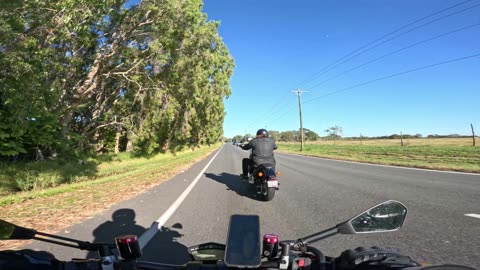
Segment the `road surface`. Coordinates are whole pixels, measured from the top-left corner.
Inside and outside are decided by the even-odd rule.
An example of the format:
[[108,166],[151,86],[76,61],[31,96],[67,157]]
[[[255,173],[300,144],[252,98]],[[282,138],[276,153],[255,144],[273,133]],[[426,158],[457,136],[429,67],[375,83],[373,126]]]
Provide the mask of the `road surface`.
[[[182,173],[137,197],[121,203],[85,222],[66,229],[62,235],[90,241],[111,241],[115,235],[131,233],[142,235],[143,259],[169,263],[183,263],[186,259],[188,246],[211,241],[225,243],[229,218],[233,214],[256,214],[261,216],[261,233],[273,232],[280,235],[281,239],[296,239],[330,227],[347,219],[369,207],[389,199],[398,200],[407,205],[409,211],[406,223],[401,230],[393,233],[356,235],[338,235],[315,244],[327,255],[339,255],[343,250],[360,246],[387,246],[396,247],[419,262],[442,263],[456,263],[480,268],[480,175],[442,172],[363,164],[276,153],[277,169],[282,172],[279,178],[281,186],[272,202],[259,201],[249,185],[238,177],[241,172],[241,159],[248,156],[247,152],[233,145],[224,145],[221,149]],[[29,247],[51,251],[62,260],[77,257],[94,256],[84,252],[37,242]],[[159,231],[157,220],[163,225]]]

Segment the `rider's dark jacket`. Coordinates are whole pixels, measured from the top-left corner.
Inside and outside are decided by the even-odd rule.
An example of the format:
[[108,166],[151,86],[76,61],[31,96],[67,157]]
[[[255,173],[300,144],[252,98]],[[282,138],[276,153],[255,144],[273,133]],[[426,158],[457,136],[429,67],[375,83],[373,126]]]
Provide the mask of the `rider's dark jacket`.
[[277,150],[277,146],[273,138],[254,138],[246,145],[242,147],[243,150],[247,150],[252,149],[252,153],[250,158],[252,159],[255,165],[259,165],[265,163],[269,163],[275,165],[275,160],[273,150]]

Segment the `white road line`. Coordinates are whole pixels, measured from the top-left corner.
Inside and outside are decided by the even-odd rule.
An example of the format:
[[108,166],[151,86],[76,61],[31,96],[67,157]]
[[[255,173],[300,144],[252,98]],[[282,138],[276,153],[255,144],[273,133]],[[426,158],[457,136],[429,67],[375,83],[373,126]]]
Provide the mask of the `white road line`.
[[480,176],[480,174],[478,173],[470,173],[462,172],[450,171],[446,171],[430,169],[426,169],[407,167],[388,165],[377,164],[365,163],[353,161],[340,160],[325,158],[312,156],[308,156],[283,152],[279,152],[279,154],[296,156],[314,159],[319,159],[331,161],[336,162],[340,162],[358,164],[369,166],[373,166],[391,168],[403,169],[410,170],[425,171],[443,173],[458,174],[467,175],[471,175]]
[[465,216],[474,217],[475,218],[479,218],[480,220],[480,215],[479,214],[475,214],[471,213],[473,214],[465,214]]
[[140,236],[139,239],[140,248],[143,249],[148,243],[162,227],[175,212],[191,191],[207,169],[213,161],[223,148],[223,144],[222,146],[208,163],[187,188],[177,199],[160,217],[157,221],[153,223],[151,227]]

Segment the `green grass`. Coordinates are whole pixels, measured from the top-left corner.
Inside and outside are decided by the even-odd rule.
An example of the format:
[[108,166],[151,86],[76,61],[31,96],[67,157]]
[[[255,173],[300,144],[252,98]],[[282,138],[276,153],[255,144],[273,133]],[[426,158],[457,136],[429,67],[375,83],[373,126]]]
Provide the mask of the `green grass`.
[[[56,187],[33,190],[0,197],[0,218],[21,226],[32,227],[39,231],[50,233],[55,233],[63,229],[92,217],[110,207],[122,201],[130,199],[174,176],[180,172],[187,169],[196,162],[204,158],[218,148],[219,144],[206,147],[197,148],[194,152],[190,150],[178,152],[174,154],[162,154],[148,158],[132,158],[127,154],[107,157],[103,156],[96,160],[92,175],[80,173],[72,177],[73,181],[69,184],[62,184]],[[5,249],[17,249],[28,243],[24,241],[0,241],[0,248]],[[59,170],[58,175],[62,175],[63,171]],[[82,172],[79,168],[75,173]],[[49,172],[56,172],[50,168]],[[15,171],[11,167],[10,172]]]
[[422,168],[480,173],[480,148],[469,146],[435,145],[415,145],[401,146],[385,144],[367,145],[340,144],[306,144],[302,153],[299,144],[285,143],[278,143],[280,151],[305,155],[344,160],[356,161],[379,164],[403,166]]
[[[89,159],[86,163],[80,164],[78,162],[61,164],[53,162],[25,164],[9,167],[3,164],[0,173],[0,191],[3,196],[0,199],[0,206],[16,203],[35,198],[52,196],[57,194],[64,193],[108,183],[123,181],[130,178],[136,178],[137,183],[142,184],[153,182],[159,177],[165,176],[165,173],[190,163],[195,160],[206,155],[218,147],[218,145],[207,147],[202,147],[194,151],[188,150],[176,153],[175,155],[170,153],[160,154],[150,158],[133,158],[128,154],[125,153],[107,158],[103,157],[98,160]],[[19,184],[31,185],[29,191],[21,191]],[[140,175],[142,179],[137,179]]]

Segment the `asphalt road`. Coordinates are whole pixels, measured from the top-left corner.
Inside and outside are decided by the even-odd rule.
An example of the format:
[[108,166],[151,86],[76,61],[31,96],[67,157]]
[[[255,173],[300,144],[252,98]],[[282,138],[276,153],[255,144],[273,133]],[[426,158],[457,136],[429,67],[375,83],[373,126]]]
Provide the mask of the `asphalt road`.
[[[250,186],[239,178],[241,171],[241,158],[248,156],[247,152],[232,145],[224,145],[212,162],[215,153],[181,174],[133,199],[124,202],[80,224],[75,225],[65,230],[62,235],[90,241],[112,241],[115,235],[135,233],[148,240],[147,233],[154,237],[145,243],[143,259],[169,263],[183,263],[186,259],[188,246],[213,241],[225,244],[230,214],[256,214],[260,216],[262,233],[277,233],[282,240],[299,238],[333,226],[380,202],[391,199],[403,202],[409,209],[406,223],[401,230],[393,233],[354,235],[338,235],[314,244],[328,255],[338,256],[343,250],[363,246],[387,246],[399,248],[402,252],[420,262],[441,263],[456,263],[480,268],[480,219],[464,214],[480,214],[480,175],[438,172],[345,162],[276,153],[277,169],[282,172],[279,178],[281,185],[273,201],[263,202],[258,199]],[[76,257],[94,256],[85,252],[36,242],[29,247],[53,252],[60,260]],[[170,215],[164,215],[167,210],[197,177],[197,182],[183,201]],[[161,230],[156,231],[156,220],[163,215]],[[206,171],[201,173],[210,161]]]

